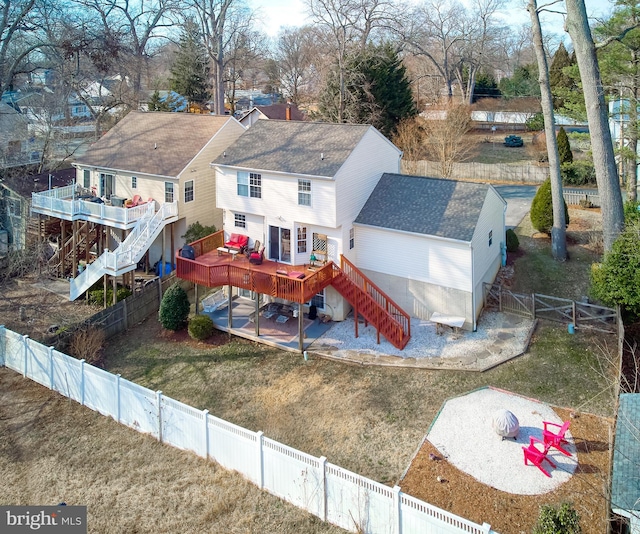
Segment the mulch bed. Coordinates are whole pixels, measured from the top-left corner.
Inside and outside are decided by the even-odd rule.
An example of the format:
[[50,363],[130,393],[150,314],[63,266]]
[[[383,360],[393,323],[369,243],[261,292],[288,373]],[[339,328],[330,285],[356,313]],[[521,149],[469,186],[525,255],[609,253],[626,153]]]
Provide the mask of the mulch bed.
[[[441,458],[441,454],[426,438],[400,484],[402,491],[458,515],[480,524],[486,522],[497,532],[505,534],[530,532],[537,521],[540,505],[571,502],[579,514],[583,534],[600,534],[607,531],[610,452],[612,421],[592,414],[578,413],[572,421],[570,430],[575,442],[578,453],[578,467],[571,479],[552,492],[539,495],[517,495],[504,492],[482,484],[471,476],[461,471],[444,459],[431,460],[430,452]],[[570,410],[555,408],[556,413],[563,421],[570,418]]]

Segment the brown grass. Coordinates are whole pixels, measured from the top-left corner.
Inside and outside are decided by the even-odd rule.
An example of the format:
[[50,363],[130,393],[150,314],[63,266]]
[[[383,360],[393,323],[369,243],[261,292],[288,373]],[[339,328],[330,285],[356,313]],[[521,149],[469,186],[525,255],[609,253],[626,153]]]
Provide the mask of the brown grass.
[[337,533],[342,531],[260,490],[239,475],[225,470],[192,454],[161,444],[151,437],[140,434],[28,380],[7,369],[0,368],[0,475],[3,504],[28,505],[55,505],[63,501],[70,505],[88,505],[88,532],[101,534],[142,533],[200,533],[204,532],[245,533]]

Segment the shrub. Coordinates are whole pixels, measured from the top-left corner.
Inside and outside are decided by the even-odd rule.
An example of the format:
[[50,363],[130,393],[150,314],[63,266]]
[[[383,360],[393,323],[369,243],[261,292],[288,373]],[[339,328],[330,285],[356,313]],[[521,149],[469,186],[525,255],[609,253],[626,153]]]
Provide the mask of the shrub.
[[176,283],[169,287],[163,296],[160,306],[159,313],[159,320],[165,329],[176,331],[182,329],[187,325],[187,321],[190,309],[190,305],[187,294],[179,284]]
[[203,340],[208,338],[212,335],[214,328],[214,324],[211,318],[206,315],[196,315],[189,320],[188,327],[188,332],[191,338],[198,340]]
[[543,505],[540,507],[539,518],[533,530],[533,534],[581,534],[581,528],[579,522],[579,516],[571,504],[567,503],[563,503],[558,507],[550,505]]
[[[536,230],[543,233],[550,234],[553,226],[553,210],[552,201],[551,182],[548,178],[539,188],[532,202],[530,213],[531,222]],[[563,198],[565,217],[565,224],[569,225],[569,215],[567,205]]]
[[214,225],[208,226],[204,226],[197,221],[190,225],[187,229],[185,234],[181,236],[185,241],[185,243],[191,243],[207,236],[216,232],[217,230]]
[[103,330],[90,326],[83,329],[79,330],[73,334],[68,351],[74,356],[79,359],[83,359],[90,364],[94,364],[100,361],[102,354],[101,352],[105,341],[105,335]]
[[[104,302],[104,289],[95,289],[89,291],[89,304],[96,304],[102,306]],[[131,290],[125,287],[118,287],[116,294],[117,302],[118,302],[126,298],[132,294]],[[111,305],[113,301],[113,289],[109,288],[107,291],[107,305]]]
[[539,112],[534,115],[525,121],[525,125],[528,130],[533,131],[537,131],[544,130],[544,116],[542,112]]
[[519,247],[519,240],[516,233],[513,229],[506,229],[506,246],[507,252],[512,252],[512,253],[517,251]]
[[631,224],[636,221],[640,220],[640,201],[627,201],[624,205],[624,214],[625,224]]
[[570,145],[568,137],[563,127],[560,127],[557,136],[557,143],[559,155],[559,160],[561,165],[571,163],[573,162],[573,156]]
[[591,161],[578,160],[571,163],[565,163],[561,165],[561,171],[562,179],[564,184],[577,186],[584,185],[592,185],[596,183],[595,169]]
[[602,263],[593,265],[591,273],[591,293],[594,298],[610,306],[621,305],[625,311],[636,317],[640,316],[640,255],[636,253],[640,248],[640,220],[627,225],[623,231],[613,243],[610,251],[606,253]]

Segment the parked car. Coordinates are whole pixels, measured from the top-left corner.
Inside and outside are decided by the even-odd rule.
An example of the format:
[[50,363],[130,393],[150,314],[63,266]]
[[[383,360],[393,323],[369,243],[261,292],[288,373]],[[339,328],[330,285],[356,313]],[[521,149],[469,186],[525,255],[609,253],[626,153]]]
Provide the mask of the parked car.
[[514,135],[510,135],[506,137],[505,138],[504,145],[508,147],[522,147],[524,143],[523,142],[522,138],[519,136]]

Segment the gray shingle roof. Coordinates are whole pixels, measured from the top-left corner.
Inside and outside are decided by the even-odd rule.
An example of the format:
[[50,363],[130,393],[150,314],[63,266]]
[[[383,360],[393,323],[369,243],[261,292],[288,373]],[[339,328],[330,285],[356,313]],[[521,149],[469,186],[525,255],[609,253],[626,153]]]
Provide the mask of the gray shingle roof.
[[198,114],[154,112],[131,112],[93,145],[77,160],[77,164],[165,176],[177,176],[217,132],[231,119],[227,116],[218,116]]
[[355,223],[389,229],[436,236],[470,242],[489,188],[487,184],[482,184],[396,174],[384,173],[380,180],[356,219]]
[[620,401],[616,428],[615,447],[613,458],[612,489],[611,507],[627,510],[640,510],[640,455],[640,394],[625,393],[620,395]]
[[329,177],[335,175],[371,126],[367,125],[321,123],[292,121],[259,120],[241,136],[236,142],[226,149],[226,156],[220,156],[212,163],[256,170]]

